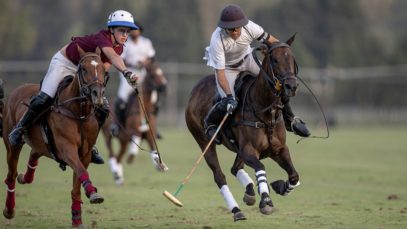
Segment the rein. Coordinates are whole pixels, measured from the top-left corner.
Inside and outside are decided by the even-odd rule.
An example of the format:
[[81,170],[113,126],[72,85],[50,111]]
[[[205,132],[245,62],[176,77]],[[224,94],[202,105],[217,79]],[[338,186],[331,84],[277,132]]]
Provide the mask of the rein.
[[[275,75],[272,63],[270,62],[269,66],[271,70],[271,77],[262,67],[262,65],[257,57],[256,52],[257,51],[259,51],[263,49],[263,47],[258,47],[260,48],[257,48],[252,51],[252,55],[256,63],[259,67],[262,73],[266,75],[265,79],[268,83],[275,91],[274,96],[278,96],[281,91],[282,83],[291,75],[295,75],[293,76],[297,77],[298,71],[298,66],[294,58],[294,73],[290,72],[285,72],[285,73],[281,75],[280,79]],[[277,42],[272,45],[268,48],[267,52],[271,57],[271,52],[275,49],[281,47],[291,48],[290,47],[287,43]]]
[[[317,104],[323,116],[326,128],[327,133],[326,136],[315,136],[313,135],[306,138],[312,138],[328,139],[330,136],[329,128],[326,116],[321,104],[311,89],[303,80],[303,79],[297,76],[297,77],[309,91],[313,97]],[[303,137],[302,137],[295,143],[299,144],[298,143],[304,139],[306,139]]]
[[[279,79],[275,76],[272,64],[270,64],[271,71],[272,77],[268,74],[266,72],[262,67],[260,62],[257,57],[256,52],[262,48],[258,48],[253,50],[252,54],[256,63],[260,68],[262,73],[266,76],[265,78],[269,85],[277,91],[274,95],[279,97],[279,93],[281,89],[281,83],[287,78],[289,74],[294,74],[296,78],[300,80],[300,81],[307,89],[311,94],[316,102],[320,111],[321,111],[325,124],[327,133],[326,136],[311,136],[307,138],[318,138],[325,139],[329,138],[330,134],[325,113],[324,112],[322,106],[313,92],[310,88],[304,81],[303,79],[298,76],[298,65],[294,59],[295,68],[294,73],[287,72],[282,75],[282,79]],[[256,112],[253,107],[254,116],[264,123],[262,126],[266,127],[268,125],[258,117],[257,114],[263,113],[269,110],[272,111],[276,104],[272,102],[272,104],[261,110],[262,111]],[[268,50],[269,55],[273,49],[280,47],[286,47],[290,48],[289,44],[278,42],[271,46]],[[246,101],[248,89],[244,97],[244,101]],[[305,138],[301,137],[297,142],[297,144]],[[283,109],[281,105],[276,108]],[[243,109],[242,110],[242,118],[243,116]],[[248,87],[249,89],[253,84]],[[257,125],[256,128],[260,128]],[[243,106],[245,103],[243,101]]]
[[[254,108],[253,104],[255,104],[248,95],[250,90],[260,77],[256,77],[256,79],[251,82],[244,93],[242,105],[241,115],[242,119],[239,123],[240,125],[244,125],[256,128],[267,128],[268,138],[271,143],[271,141],[273,130],[280,116],[280,111],[284,106],[280,104],[278,99],[276,99],[268,106],[258,111]],[[259,67],[261,72],[258,74],[264,74],[263,77],[265,79],[271,90],[273,95],[278,98],[281,97],[282,89],[282,85],[287,78],[292,75],[297,76],[298,71],[298,67],[294,59],[295,68],[294,73],[290,72],[287,72],[283,74],[278,78],[275,72],[271,61],[272,59],[271,54],[273,50],[277,48],[282,47],[290,48],[289,44],[279,42],[267,47],[267,55],[269,55],[270,63],[268,63],[269,70],[271,70],[269,74],[262,65],[256,55],[256,51],[262,50],[262,47],[254,49],[252,53],[254,59],[256,63]],[[259,121],[246,120],[244,119],[245,110],[251,112],[254,118]],[[267,112],[269,112],[270,118],[266,118],[269,120],[264,120],[260,115]],[[249,108],[250,109],[245,109],[246,104]]]

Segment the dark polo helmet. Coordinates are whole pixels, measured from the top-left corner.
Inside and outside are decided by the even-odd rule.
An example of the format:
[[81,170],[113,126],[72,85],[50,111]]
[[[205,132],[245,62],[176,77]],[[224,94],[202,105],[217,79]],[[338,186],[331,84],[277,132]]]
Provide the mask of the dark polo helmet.
[[218,23],[218,27],[225,29],[230,29],[235,28],[242,27],[248,24],[248,20],[242,9],[238,6],[233,4],[231,4],[224,7],[221,13],[220,18]]

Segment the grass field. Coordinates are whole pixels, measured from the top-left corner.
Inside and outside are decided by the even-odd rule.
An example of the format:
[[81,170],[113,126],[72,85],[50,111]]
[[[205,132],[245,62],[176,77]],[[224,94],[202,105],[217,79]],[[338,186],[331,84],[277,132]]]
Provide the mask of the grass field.
[[[234,223],[232,218],[205,162],[201,163],[178,197],[185,205],[182,209],[175,206],[162,196],[164,189],[173,193],[190,170],[199,155],[199,149],[187,129],[162,128],[165,139],[159,142],[160,151],[170,170],[166,173],[156,172],[147,153],[141,151],[134,165],[125,165],[125,186],[115,187],[108,165],[91,165],[89,170],[92,181],[106,201],[100,205],[90,205],[83,193],[82,217],[85,225],[89,228],[303,228],[407,228],[407,126],[395,128],[379,128],[379,127],[335,129],[328,140],[307,140],[295,145],[296,138],[290,133],[289,138],[292,159],[300,175],[301,185],[290,196],[282,197],[272,193],[275,210],[271,215],[265,216],[258,211],[258,202],[252,207],[245,206],[241,200],[244,190],[229,172],[235,155],[222,148],[219,152],[223,170],[226,175],[231,190],[248,220]],[[70,228],[70,195],[72,171],[61,172],[56,163],[46,158],[41,158],[34,183],[30,185],[16,185],[16,216],[13,220],[0,219],[0,228]],[[264,160],[269,180],[286,179],[286,174],[272,160]],[[3,143],[1,147],[0,176],[3,180],[7,173]],[[28,151],[26,147],[20,158],[19,172],[23,172],[28,158]],[[5,185],[1,185],[0,203],[3,209],[5,197]],[[104,145],[101,137],[98,145],[103,153]],[[246,169],[253,178],[253,170]]]

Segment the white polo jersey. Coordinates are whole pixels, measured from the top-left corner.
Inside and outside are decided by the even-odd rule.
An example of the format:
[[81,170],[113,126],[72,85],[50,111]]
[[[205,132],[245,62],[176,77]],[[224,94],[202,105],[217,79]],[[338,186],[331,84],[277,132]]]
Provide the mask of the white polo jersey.
[[146,59],[154,57],[156,53],[155,49],[153,47],[151,40],[143,36],[139,36],[139,37],[136,43],[129,39],[125,43],[123,52],[121,56],[125,61],[128,66],[129,67],[133,68],[137,66],[139,62],[144,62]]
[[216,69],[225,69],[226,66],[235,64],[242,60],[252,50],[250,46],[252,42],[256,39],[262,42],[268,39],[268,35],[262,27],[253,22],[249,20],[248,24],[241,29],[241,34],[237,40],[232,39],[228,34],[226,30],[219,27],[215,29],[211,37],[210,46],[206,48],[205,58],[207,61],[207,65],[212,67]]
[[[146,70],[144,66],[140,65],[140,62],[144,62],[146,59],[155,57],[156,52],[153,46],[151,40],[140,35],[136,43],[129,39],[126,41],[123,52],[121,56],[126,64],[127,69],[133,72],[139,77],[138,82],[141,86],[147,74]],[[134,90],[127,82],[122,73],[119,73],[120,82],[118,90],[118,97],[124,101],[127,102],[130,95]]]

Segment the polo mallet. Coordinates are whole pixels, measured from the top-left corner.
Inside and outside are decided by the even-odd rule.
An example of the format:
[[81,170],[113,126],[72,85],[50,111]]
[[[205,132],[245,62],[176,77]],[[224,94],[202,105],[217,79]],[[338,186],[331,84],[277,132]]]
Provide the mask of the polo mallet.
[[136,87],[134,87],[135,92],[137,96],[138,100],[143,112],[147,123],[149,128],[149,132],[153,140],[154,145],[156,149],[159,161],[160,166],[162,171],[164,171],[168,170],[168,168],[167,166],[163,164],[156,141],[151,125],[146,111],[145,108],[144,104],[139,94],[138,88]]
[[229,116],[229,112],[227,112],[216,130],[216,131],[212,137],[204,150],[194,165],[189,173],[182,182],[173,195],[167,191],[165,190],[162,194],[173,203],[179,207],[183,207],[183,205],[176,197],[184,186],[189,180],[196,169],[198,165],[208,150],[214,140],[225,122]]

